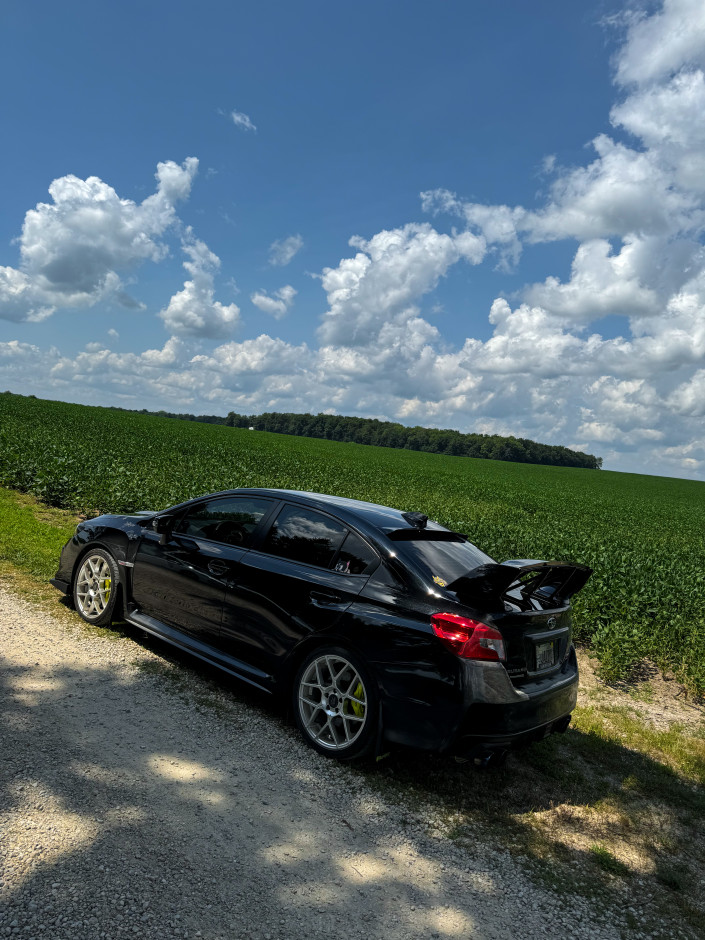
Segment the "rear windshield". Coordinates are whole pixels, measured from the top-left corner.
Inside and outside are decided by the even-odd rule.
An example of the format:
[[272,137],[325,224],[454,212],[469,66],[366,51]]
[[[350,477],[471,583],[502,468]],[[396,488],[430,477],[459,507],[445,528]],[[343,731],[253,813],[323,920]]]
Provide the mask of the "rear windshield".
[[430,580],[442,587],[449,585],[455,580],[481,565],[494,562],[491,558],[471,543],[464,541],[436,541],[425,539],[396,542],[395,549],[401,557],[414,562]]

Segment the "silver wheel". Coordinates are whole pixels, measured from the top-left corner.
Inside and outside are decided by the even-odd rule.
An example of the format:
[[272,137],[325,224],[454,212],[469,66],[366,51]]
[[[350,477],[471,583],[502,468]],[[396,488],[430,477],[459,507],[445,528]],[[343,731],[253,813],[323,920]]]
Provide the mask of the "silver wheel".
[[103,553],[95,553],[87,556],[80,567],[75,584],[75,601],[79,612],[87,621],[95,621],[99,619],[111,608],[110,603],[114,588],[112,567]]
[[358,670],[346,658],[328,653],[314,659],[303,669],[298,686],[298,710],[302,729],[312,742],[329,751],[347,751],[360,737],[368,722],[369,699],[364,682]]

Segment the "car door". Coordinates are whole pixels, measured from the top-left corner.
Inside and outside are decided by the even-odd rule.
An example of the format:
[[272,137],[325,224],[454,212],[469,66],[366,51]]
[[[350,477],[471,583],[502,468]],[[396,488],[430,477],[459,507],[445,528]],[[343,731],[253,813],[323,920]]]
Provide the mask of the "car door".
[[240,560],[236,584],[226,591],[220,644],[230,655],[246,660],[272,676],[294,646],[310,633],[330,629],[357,597],[379,562],[378,556],[364,540],[341,522],[327,514],[302,505],[288,503],[283,505],[259,542]]
[[203,642],[217,646],[221,625],[224,595],[227,586],[235,578],[238,564],[247,551],[254,532],[261,520],[271,513],[278,502],[264,498],[231,496],[206,500],[192,505],[175,520],[172,529],[162,536],[148,529],[141,540],[134,562],[132,597],[140,611]]

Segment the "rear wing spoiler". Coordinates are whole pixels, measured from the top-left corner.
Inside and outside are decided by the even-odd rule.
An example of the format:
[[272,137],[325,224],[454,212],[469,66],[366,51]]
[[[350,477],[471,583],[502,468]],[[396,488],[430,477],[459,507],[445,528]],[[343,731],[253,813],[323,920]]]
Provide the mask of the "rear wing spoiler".
[[593,571],[585,566],[560,562],[523,559],[506,561],[500,564],[485,564],[470,571],[448,585],[447,589],[455,592],[465,601],[486,604],[502,600],[509,591],[518,592],[524,603],[534,599],[545,605],[558,601],[567,602],[584,587]]

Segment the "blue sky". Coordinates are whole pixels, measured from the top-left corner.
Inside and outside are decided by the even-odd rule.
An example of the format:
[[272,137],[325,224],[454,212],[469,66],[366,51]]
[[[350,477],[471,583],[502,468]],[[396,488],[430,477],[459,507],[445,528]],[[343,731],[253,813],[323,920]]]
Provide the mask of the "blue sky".
[[329,411],[490,433],[511,433],[601,454],[608,469],[705,477],[705,260],[701,243],[705,213],[705,10],[699,0],[641,4],[508,0],[494,4],[394,2],[348,6],[320,3],[198,4],[22,4],[8,0],[0,24],[0,66],[5,94],[0,225],[0,387],[64,400],[194,412]]

